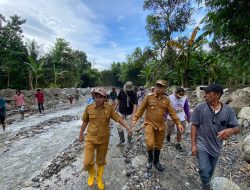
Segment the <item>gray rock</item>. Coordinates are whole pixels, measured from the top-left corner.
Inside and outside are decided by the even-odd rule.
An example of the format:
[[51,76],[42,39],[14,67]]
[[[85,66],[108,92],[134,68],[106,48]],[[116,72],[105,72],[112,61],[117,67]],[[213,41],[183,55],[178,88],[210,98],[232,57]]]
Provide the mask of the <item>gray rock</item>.
[[35,182],[39,182],[39,178],[37,177],[35,177],[31,179],[33,180],[31,181]]
[[243,107],[238,114],[238,117],[245,119],[250,119],[250,107]]
[[211,182],[211,186],[213,190],[240,190],[240,187],[232,181],[226,178],[222,177],[215,177]]
[[147,161],[147,158],[143,155],[139,155],[135,157],[132,161],[132,165],[134,168],[138,168],[139,166],[146,165]]
[[250,87],[246,87],[248,88],[240,89],[239,89],[233,92],[230,96],[232,100],[233,101],[229,104],[233,109],[234,107],[235,112],[238,113],[241,109],[241,108],[245,107],[249,107],[250,105]]
[[200,102],[204,101],[203,95],[204,97],[204,92],[205,91],[201,90],[200,89],[201,86],[196,87],[196,90],[195,91],[198,102]]
[[241,141],[241,149],[243,156],[244,160],[248,162],[249,164],[250,162],[250,135],[249,133],[243,137]]

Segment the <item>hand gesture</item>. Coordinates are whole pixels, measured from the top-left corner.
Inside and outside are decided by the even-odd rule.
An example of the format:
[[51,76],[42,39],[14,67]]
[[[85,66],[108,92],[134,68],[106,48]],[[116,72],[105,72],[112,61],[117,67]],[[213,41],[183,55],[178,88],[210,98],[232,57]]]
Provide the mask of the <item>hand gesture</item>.
[[85,135],[83,135],[82,132],[79,136],[79,141],[81,144],[84,140]]
[[183,133],[184,131],[184,129],[182,125],[179,125],[177,126],[180,132]]
[[233,135],[232,129],[230,128],[226,129],[225,129],[219,132],[218,131],[218,136],[217,137],[221,140],[226,140],[232,135]]
[[135,126],[137,122],[134,120],[131,122],[132,128],[135,127]]
[[197,147],[198,146],[194,145],[192,147],[192,154],[193,156],[197,156]]
[[132,134],[132,131],[129,127],[127,130],[129,136],[133,135]]

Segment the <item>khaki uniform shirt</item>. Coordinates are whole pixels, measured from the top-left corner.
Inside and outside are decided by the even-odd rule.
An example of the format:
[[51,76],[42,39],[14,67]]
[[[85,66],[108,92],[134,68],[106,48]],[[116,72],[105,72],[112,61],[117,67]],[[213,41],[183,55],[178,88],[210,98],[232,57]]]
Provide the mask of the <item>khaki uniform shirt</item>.
[[95,144],[99,144],[108,143],[109,141],[110,132],[109,126],[110,122],[110,118],[111,118],[117,122],[122,118],[115,112],[115,111],[113,106],[106,103],[105,102],[104,107],[100,108],[97,108],[95,103],[91,103],[93,104],[88,105],[85,110],[82,117],[82,121],[84,122],[88,122],[88,126],[87,130],[86,141],[89,141]]
[[164,94],[157,96],[155,92],[146,96],[140,106],[136,114],[135,115],[135,120],[137,121],[143,114],[146,109],[146,113],[144,125],[145,126],[148,124],[153,126],[155,129],[160,130],[158,131],[164,130],[165,126],[164,118],[164,114],[167,110],[172,119],[177,125],[181,125],[180,121],[173,107],[172,106],[170,101],[166,95]]

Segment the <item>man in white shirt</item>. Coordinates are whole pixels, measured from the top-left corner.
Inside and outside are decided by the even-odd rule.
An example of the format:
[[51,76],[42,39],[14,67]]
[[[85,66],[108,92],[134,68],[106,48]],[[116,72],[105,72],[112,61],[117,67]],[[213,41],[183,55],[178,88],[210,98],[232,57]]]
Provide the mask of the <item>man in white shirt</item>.
[[[190,120],[190,112],[188,102],[187,96],[186,98],[185,94],[185,90],[182,88],[180,87],[176,89],[175,93],[169,96],[169,98],[180,120],[182,125],[184,128],[185,130],[186,124],[186,120],[189,124]],[[167,124],[168,128],[167,133],[167,142],[170,142],[170,137],[174,130],[175,124],[168,115],[167,117]],[[182,148],[180,143],[182,138],[182,133],[177,129],[177,139],[176,149],[180,151],[181,152],[183,152],[183,148]],[[168,114],[168,113],[166,114],[167,116]]]

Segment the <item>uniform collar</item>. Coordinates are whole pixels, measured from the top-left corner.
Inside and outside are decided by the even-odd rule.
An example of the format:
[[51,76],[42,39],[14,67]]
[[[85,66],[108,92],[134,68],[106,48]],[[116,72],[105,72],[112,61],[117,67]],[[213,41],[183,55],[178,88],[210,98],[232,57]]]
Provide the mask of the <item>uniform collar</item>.
[[108,104],[109,103],[105,102],[103,107],[102,108],[98,108],[96,105],[96,102],[93,103],[95,108],[100,109],[106,108],[108,105]]
[[165,95],[165,93],[159,94],[158,97],[156,92],[154,92],[154,96],[159,98],[159,99],[164,97]]

